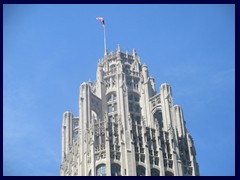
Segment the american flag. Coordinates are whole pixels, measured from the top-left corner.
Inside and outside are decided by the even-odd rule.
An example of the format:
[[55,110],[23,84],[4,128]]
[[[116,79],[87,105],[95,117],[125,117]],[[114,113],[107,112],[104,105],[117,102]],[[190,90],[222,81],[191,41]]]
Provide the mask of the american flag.
[[101,17],[97,17],[96,20],[100,20],[102,27],[105,28],[105,26],[104,19]]

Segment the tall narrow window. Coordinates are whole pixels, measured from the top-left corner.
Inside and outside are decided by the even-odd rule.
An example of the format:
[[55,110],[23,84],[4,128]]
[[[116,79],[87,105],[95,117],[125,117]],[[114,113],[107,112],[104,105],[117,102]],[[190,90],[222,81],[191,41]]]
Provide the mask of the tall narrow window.
[[107,99],[108,104],[110,101],[111,103],[112,98],[111,100],[111,96],[110,95]]
[[112,105],[108,105],[108,113],[111,113],[112,111]]
[[117,103],[115,103],[114,106],[114,111],[117,111]]
[[136,104],[135,107],[135,112],[140,112],[139,104]]
[[112,93],[108,95],[107,98],[108,112],[109,113],[117,111],[117,104],[116,100],[117,98],[116,93]]
[[111,176],[121,176],[121,169],[120,165],[116,164],[112,164],[111,167]]
[[128,99],[131,101],[133,100],[133,95],[129,95]]
[[74,138],[73,138],[75,142],[78,138],[78,131],[76,129],[74,132]]
[[113,94],[113,100],[116,101],[116,94]]
[[[133,116],[138,115],[141,113],[141,109],[139,103],[139,95],[138,95],[134,93],[133,94],[129,94],[128,98],[129,102],[128,101],[129,109],[130,113],[132,113],[135,115]],[[136,119],[131,119],[134,121],[133,123],[136,122]],[[140,124],[138,121],[137,124]]]
[[137,102],[139,102],[139,97],[138,96],[134,96],[134,100]]
[[131,103],[129,103],[129,111],[133,111],[133,104]]

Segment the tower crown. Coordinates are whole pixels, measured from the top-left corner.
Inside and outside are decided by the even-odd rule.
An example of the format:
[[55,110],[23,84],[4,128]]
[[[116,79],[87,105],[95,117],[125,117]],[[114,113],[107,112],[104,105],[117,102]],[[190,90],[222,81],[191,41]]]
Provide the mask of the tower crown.
[[116,52],[112,52],[112,51],[101,59],[101,61],[104,65],[105,62],[106,64],[113,63],[117,61],[119,61],[123,64],[127,62],[127,63],[132,64],[135,62],[138,62],[136,63],[140,64],[140,59],[141,58],[137,57],[136,51],[134,48],[131,55],[130,55],[127,50],[125,53],[121,51],[120,45],[118,43],[117,47]]
[[101,176],[105,175],[120,176],[122,175],[127,176],[178,176],[199,175],[198,165],[195,158],[196,154],[193,141],[185,126],[182,108],[173,104],[172,92],[169,84],[163,83],[160,87],[160,92],[156,92],[155,82],[154,78],[149,75],[149,70],[146,64],[141,64],[134,48],[131,54],[121,52],[120,44],[117,48],[115,52],[106,53],[102,59],[98,61],[96,80],[93,84],[91,81],[82,83],[80,87],[79,104],[79,117],[74,117],[70,111],[65,112],[63,116],[62,131],[62,156],[61,175]]

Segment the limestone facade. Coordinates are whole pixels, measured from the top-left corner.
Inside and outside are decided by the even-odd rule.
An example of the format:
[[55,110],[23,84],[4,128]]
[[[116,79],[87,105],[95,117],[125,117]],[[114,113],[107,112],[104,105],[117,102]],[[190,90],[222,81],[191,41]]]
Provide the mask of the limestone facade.
[[172,91],[169,84],[163,83],[160,87],[160,92],[158,93],[155,86],[154,78],[149,75],[148,68],[145,64],[141,64],[140,59],[137,55],[135,50],[130,54],[121,52],[119,44],[116,51],[106,55],[98,63],[95,82],[85,82],[80,85],[79,106],[79,116],[75,117],[72,113],[68,111],[63,113],[62,130],[62,160],[60,170],[60,176],[169,176],[195,176],[199,175],[199,169],[196,159],[196,152],[193,140],[186,128],[181,106],[173,104]]

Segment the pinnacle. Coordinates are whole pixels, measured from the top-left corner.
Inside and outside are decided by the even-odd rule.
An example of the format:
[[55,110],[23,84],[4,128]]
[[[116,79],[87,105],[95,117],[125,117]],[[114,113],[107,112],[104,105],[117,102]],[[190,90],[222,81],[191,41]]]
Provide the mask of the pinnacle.
[[117,52],[121,52],[120,44],[118,44],[117,47]]

